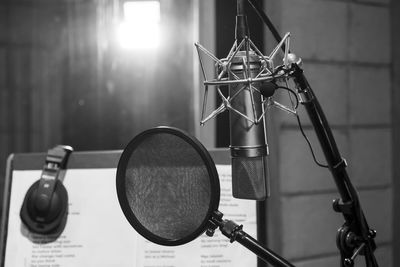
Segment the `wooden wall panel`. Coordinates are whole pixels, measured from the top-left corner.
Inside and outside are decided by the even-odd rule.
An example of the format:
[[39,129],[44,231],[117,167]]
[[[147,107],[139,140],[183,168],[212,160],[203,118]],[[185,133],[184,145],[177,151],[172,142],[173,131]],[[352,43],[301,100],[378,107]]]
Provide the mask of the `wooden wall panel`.
[[181,1],[175,0],[161,1],[161,23],[165,37],[160,50],[145,52],[123,50],[116,41],[116,27],[121,18],[121,1],[117,0],[76,1],[16,0],[14,1],[1,1],[0,6],[0,180],[4,177],[6,156],[14,152],[46,151],[50,147],[62,143],[73,146],[77,150],[94,150],[121,149],[139,132],[151,127],[162,125],[179,127],[194,134],[194,108],[193,104],[194,64],[194,42],[198,40],[194,28],[197,24],[194,7],[194,1]]

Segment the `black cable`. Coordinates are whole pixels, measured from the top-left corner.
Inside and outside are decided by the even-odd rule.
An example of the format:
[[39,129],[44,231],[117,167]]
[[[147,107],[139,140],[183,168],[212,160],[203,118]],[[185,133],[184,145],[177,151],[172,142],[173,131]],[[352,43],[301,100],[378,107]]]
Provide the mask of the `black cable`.
[[[293,100],[289,91],[288,92],[288,96],[292,105],[292,107],[294,106],[293,101]],[[296,100],[297,101],[296,105],[296,109],[297,109],[298,103],[299,102],[297,94],[295,94]],[[290,88],[289,87],[287,79],[285,80],[286,86],[286,87]]]
[[321,163],[317,160],[313,149],[311,143],[305,133],[302,126],[299,115],[297,113],[295,114],[298,124],[299,128],[309,147],[314,161],[318,166],[325,168],[329,168],[329,166]]
[[[300,119],[299,115],[296,112],[295,114],[298,124],[299,128],[309,147],[314,161],[317,165],[324,168],[328,168],[330,166],[321,163],[317,160],[313,149],[311,143],[308,138],[303,129]],[[283,89],[288,91],[290,100],[292,104],[292,108],[294,105],[294,109],[297,110],[299,104],[299,100],[298,96],[294,90],[288,87],[284,86],[277,86],[276,90],[277,89]],[[296,103],[297,104],[293,105],[293,101],[290,94],[291,94],[295,97],[296,101]]]
[[[288,91],[289,92],[289,96],[291,103],[292,101],[292,106],[295,110],[296,109],[298,108],[299,103],[299,99],[295,91],[292,89],[288,87],[282,86],[277,86],[276,89],[283,89]],[[295,103],[294,108],[293,106],[293,102],[291,97],[290,96],[291,93],[295,98],[296,100],[296,105]]]

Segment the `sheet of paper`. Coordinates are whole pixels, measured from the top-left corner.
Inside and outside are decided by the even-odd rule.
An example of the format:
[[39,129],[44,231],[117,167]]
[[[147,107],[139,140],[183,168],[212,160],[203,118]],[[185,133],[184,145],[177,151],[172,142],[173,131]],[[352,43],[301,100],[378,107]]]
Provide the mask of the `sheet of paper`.
[[[160,246],[149,242],[135,232],[124,216],[118,203],[115,185],[115,177],[116,169],[72,169],[67,171],[64,182],[69,195],[69,212],[66,226],[61,236],[52,242],[42,244],[34,243],[28,238],[29,234],[22,225],[19,216],[19,212],[26,192],[33,182],[40,178],[41,171],[14,171],[12,183],[5,260],[5,267],[23,266],[28,267],[75,267],[79,266],[114,267],[130,267],[134,266],[143,267],[223,267],[256,266],[256,256],[236,242],[232,243],[217,230],[213,237],[209,237],[204,234],[190,243],[175,247]],[[231,169],[229,165],[217,165],[221,186],[221,198],[219,210],[224,214],[224,219],[228,219],[244,225],[244,230],[251,235],[256,236],[256,210],[254,201],[232,199],[230,176]]]

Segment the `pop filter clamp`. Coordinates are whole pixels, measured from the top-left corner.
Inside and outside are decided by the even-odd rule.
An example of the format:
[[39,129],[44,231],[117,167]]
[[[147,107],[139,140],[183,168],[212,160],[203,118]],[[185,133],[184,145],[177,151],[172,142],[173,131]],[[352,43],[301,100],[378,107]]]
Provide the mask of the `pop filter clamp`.
[[218,211],[215,211],[210,221],[209,228],[206,232],[207,236],[212,236],[216,228],[219,228],[222,234],[230,239],[231,244],[236,241],[257,255],[261,259],[270,264],[277,267],[295,267],[291,263],[271,250],[268,249],[263,246],[255,239],[242,230],[243,226],[239,225],[232,221],[222,219],[223,214]]
[[[375,230],[370,229],[363,212],[356,189],[353,185],[346,170],[347,164],[345,159],[341,157],[330,127],[318,100],[299,65],[301,65],[301,59],[289,51],[290,32],[282,38],[263,10],[258,5],[256,0],[248,0],[259,17],[267,26],[278,43],[278,45],[269,56],[264,56],[254,45],[248,37],[248,31],[236,31],[246,36],[236,36],[235,43],[227,57],[223,59],[219,59],[200,45],[196,44],[204,79],[205,90],[201,125],[226,110],[238,113],[231,105],[231,98],[223,96],[218,86],[234,84],[248,84],[250,90],[257,90],[251,85],[256,82],[270,82],[274,83],[282,79],[293,79],[296,86],[296,98],[300,98],[300,103],[304,106],[311,121],[326,159],[328,167],[332,175],[341,198],[333,201],[333,210],[343,214],[345,222],[338,230],[336,237],[336,242],[341,258],[340,267],[353,267],[355,258],[359,255],[364,255],[366,267],[379,267],[374,254],[376,247],[374,239],[376,235]],[[256,78],[238,79],[228,79],[225,74],[231,72],[230,67],[233,58],[243,46],[248,54],[251,51],[258,55],[263,67]],[[205,117],[204,113],[207,100],[208,86],[216,86],[218,93],[222,100],[222,105]],[[215,61],[218,77],[213,80],[207,80],[201,58],[200,50]],[[273,101],[270,91],[263,101],[266,110],[272,106],[297,115],[296,111]],[[284,52],[283,65],[274,68],[273,61],[279,49]],[[266,113],[260,115],[262,116],[239,114],[255,124],[261,121]],[[262,257],[270,253],[266,249],[256,250],[248,248],[269,262],[270,258]],[[224,230],[228,238],[233,233],[240,232],[241,228],[234,227],[234,231]],[[243,11],[243,0],[237,0],[238,14]],[[216,225],[222,228],[232,228],[231,223],[226,223],[222,226],[219,220]],[[250,61],[248,56],[243,63],[244,69],[248,69]],[[239,243],[243,242],[241,234],[233,235]],[[292,266],[284,260],[282,264],[278,262],[275,266]]]

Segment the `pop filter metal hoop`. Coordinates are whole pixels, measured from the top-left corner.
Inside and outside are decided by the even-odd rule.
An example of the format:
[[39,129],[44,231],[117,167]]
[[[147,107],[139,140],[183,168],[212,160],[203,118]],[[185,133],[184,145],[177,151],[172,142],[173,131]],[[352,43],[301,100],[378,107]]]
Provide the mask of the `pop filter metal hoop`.
[[[214,212],[218,210],[220,195],[220,187],[218,175],[214,162],[205,147],[196,139],[179,129],[165,126],[146,130],[135,137],[125,148],[118,163],[116,181],[118,199],[123,212],[129,222],[137,232],[150,241],[161,245],[174,246],[187,243],[195,239],[208,229]],[[136,205],[145,206],[150,203],[132,203],[132,197],[127,195],[131,189],[129,184],[132,179],[140,180],[139,183],[145,183],[143,179],[147,179],[147,187],[157,191],[164,190],[156,187],[164,187],[163,181],[181,179],[189,179],[202,184],[203,192],[191,192],[194,196],[186,196],[192,198],[199,198],[194,200],[204,210],[202,215],[198,215],[199,209],[185,206],[184,210],[191,212],[192,216],[185,213],[186,217],[191,217],[199,219],[190,225],[191,229],[172,237],[163,234],[155,234],[154,229],[158,228],[158,224],[166,224],[165,218],[155,219],[161,222],[148,226],[144,226],[143,218],[138,218],[134,211]],[[167,210],[173,205],[182,205],[174,199],[170,201],[168,195],[163,199],[158,199],[154,196],[153,204],[160,208],[163,204]],[[143,164],[150,166],[146,173],[147,177],[139,177],[128,173],[130,168],[141,168]],[[166,176],[160,178],[160,165],[170,165],[170,170],[161,174]],[[192,186],[190,181],[180,188],[171,188],[177,191],[189,190]],[[202,172],[191,171],[193,168],[192,163],[201,168]],[[178,222],[191,219],[178,217],[174,219]],[[184,163],[181,157],[196,159]],[[171,232],[180,231],[171,225]],[[152,177],[158,184],[152,186]],[[133,162],[131,158],[137,158],[139,162]],[[185,171],[178,170],[184,165]],[[175,196],[175,191],[167,194]],[[174,154],[175,152],[186,154],[182,155]],[[160,144],[152,140],[159,140]],[[167,154],[164,160],[163,154]],[[185,205],[189,205],[182,199]],[[161,204],[165,201],[170,203]],[[145,214],[141,217],[150,216]]]

